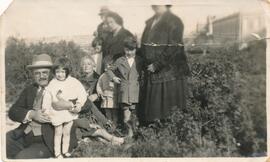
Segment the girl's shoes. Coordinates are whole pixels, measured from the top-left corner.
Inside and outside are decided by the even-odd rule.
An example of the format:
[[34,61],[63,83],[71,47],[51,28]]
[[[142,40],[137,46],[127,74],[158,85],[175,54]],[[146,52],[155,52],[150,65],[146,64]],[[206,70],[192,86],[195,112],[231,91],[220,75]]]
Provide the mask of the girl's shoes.
[[63,158],[62,154],[60,154],[54,157],[57,159],[63,159]]
[[60,154],[54,157],[57,159],[60,159],[67,158],[71,157],[71,154],[69,153],[64,153],[66,154],[61,155],[63,154]]
[[71,154],[67,152],[67,153],[64,154],[64,158],[68,158],[71,157]]

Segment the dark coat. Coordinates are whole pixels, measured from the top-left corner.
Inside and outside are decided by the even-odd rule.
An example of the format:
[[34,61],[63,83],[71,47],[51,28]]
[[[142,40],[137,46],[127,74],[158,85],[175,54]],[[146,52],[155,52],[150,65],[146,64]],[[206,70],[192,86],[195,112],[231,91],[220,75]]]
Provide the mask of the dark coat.
[[115,61],[118,58],[122,56],[123,56],[124,52],[124,39],[128,37],[133,36],[130,32],[122,27],[119,31],[114,37],[113,34],[114,33],[110,33],[107,38],[105,45],[104,43],[103,52],[103,59],[105,64],[107,63],[111,63]]
[[97,82],[99,78],[99,74],[98,74],[94,71],[92,75],[89,77],[85,77],[87,76],[82,75],[78,77],[79,80],[85,88],[85,89],[89,95],[96,93],[96,88]]
[[104,42],[105,40],[106,42],[107,36],[108,36],[110,32],[109,31],[106,27],[104,23],[105,22],[103,22],[99,24],[97,28],[98,38]]
[[[21,124],[15,131],[16,133],[16,137],[19,138],[23,136],[24,135],[24,131],[28,124],[29,123],[22,123],[22,122],[25,118],[28,111],[33,109],[33,105],[38,88],[38,84],[32,84],[25,88],[20,95],[18,99],[12,106],[10,109],[8,114],[10,119],[17,122],[20,122]],[[41,125],[41,131],[43,135],[42,138],[43,138],[45,143],[48,147],[53,154],[54,150],[54,146],[53,148],[54,140],[54,127],[50,124],[46,123]],[[70,142],[69,151],[70,151],[77,146],[77,139],[75,133],[75,127],[73,126],[71,130],[71,138]],[[30,135],[33,133],[29,133]],[[31,139],[31,138],[32,137],[28,138]]]
[[[134,103],[138,103],[139,101],[139,93],[141,76],[144,64],[143,65],[143,60],[140,56],[135,56],[133,65],[130,67],[127,60],[126,56],[122,56],[116,60],[112,69],[108,70],[108,73],[111,78],[115,76],[120,77],[121,81],[119,88],[118,101],[121,103],[128,103],[126,104]],[[112,72],[115,71],[115,73]]]
[[[168,11],[161,18],[151,29],[152,24],[155,18],[154,16],[146,21],[146,26],[143,33],[142,38],[142,55],[145,59],[147,64],[153,64],[156,69],[156,72],[150,74],[150,78],[152,83],[157,83],[175,80],[185,75],[189,75],[189,68],[187,64],[187,59],[184,51],[184,47],[179,44],[183,44],[183,39],[182,41],[184,27],[182,22],[180,18]],[[156,46],[152,44],[158,44]]]

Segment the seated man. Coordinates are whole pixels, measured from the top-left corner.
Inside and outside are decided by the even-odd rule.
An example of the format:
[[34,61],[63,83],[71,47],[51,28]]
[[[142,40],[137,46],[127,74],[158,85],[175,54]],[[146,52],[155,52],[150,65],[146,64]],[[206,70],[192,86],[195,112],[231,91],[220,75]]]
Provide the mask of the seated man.
[[[52,125],[51,125],[49,117],[41,111],[41,107],[42,103],[44,88],[48,85],[50,73],[52,65],[51,57],[45,53],[40,55],[34,56],[33,60],[32,65],[28,65],[27,68],[32,71],[34,83],[28,86],[23,90],[18,99],[11,107],[8,115],[11,120],[22,123],[19,127],[6,133],[6,152],[7,158],[12,159],[23,159],[42,158],[46,158],[53,157],[53,144],[54,130]],[[77,146],[77,142],[76,138],[75,131],[71,131],[71,137],[69,150]]]
[[[44,92],[44,88],[48,85],[52,64],[50,56],[46,54],[42,54],[40,55],[34,56],[33,60],[32,65],[28,65],[27,68],[32,71],[33,77],[33,84],[29,85],[23,90],[18,99],[11,107],[8,115],[11,120],[22,123],[19,127],[6,133],[6,157],[9,159],[24,159],[45,158],[54,157],[54,128],[51,123],[50,119],[41,109]],[[115,137],[111,135],[103,129],[102,129],[97,125],[90,124],[89,121],[83,118],[84,119],[77,119],[74,123],[71,129],[69,149],[71,153],[73,149],[77,147],[78,143],[76,136],[76,130],[79,126],[79,128],[85,129],[84,135],[85,133],[86,137],[89,133],[93,136],[101,136],[110,141],[114,144],[121,144],[124,142],[122,138]],[[100,119],[103,119],[103,121],[107,121],[107,120],[95,112],[94,105],[91,101],[88,101],[86,105],[80,110],[81,114],[86,113],[90,110],[94,111],[95,116]],[[63,108],[63,103],[55,103],[55,109],[59,110],[58,106]]]

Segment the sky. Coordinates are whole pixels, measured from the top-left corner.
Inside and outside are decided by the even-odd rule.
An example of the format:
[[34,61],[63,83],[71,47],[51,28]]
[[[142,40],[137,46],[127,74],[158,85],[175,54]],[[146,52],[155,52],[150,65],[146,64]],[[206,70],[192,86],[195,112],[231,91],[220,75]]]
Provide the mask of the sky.
[[[62,36],[85,35],[90,35],[95,31],[97,26],[101,21],[98,15],[100,7],[105,5],[122,16],[124,20],[124,27],[135,34],[141,34],[145,26],[145,21],[153,15],[153,12],[150,5],[153,0],[73,0],[14,0],[13,2],[3,15],[3,28],[5,36],[14,36],[24,38],[34,38],[45,37]],[[246,11],[250,12],[255,11],[263,11],[258,0],[176,0],[172,0],[173,4],[172,11],[182,19],[185,26],[184,34],[187,35],[196,29],[196,24],[206,22],[206,16],[211,15],[221,17],[240,11]]]

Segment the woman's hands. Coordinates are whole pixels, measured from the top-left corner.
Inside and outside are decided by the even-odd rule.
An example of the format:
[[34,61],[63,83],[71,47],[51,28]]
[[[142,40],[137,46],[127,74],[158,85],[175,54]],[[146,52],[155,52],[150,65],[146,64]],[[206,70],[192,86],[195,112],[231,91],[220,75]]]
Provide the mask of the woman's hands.
[[156,69],[154,65],[155,64],[151,64],[147,66],[147,70],[153,73],[157,70]]

